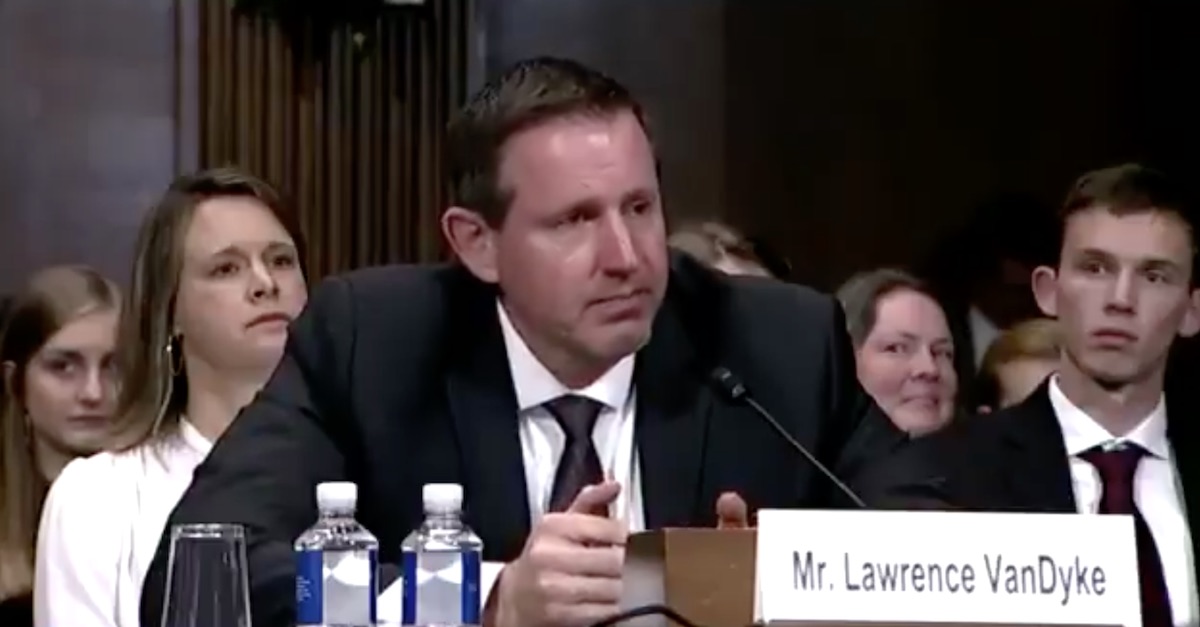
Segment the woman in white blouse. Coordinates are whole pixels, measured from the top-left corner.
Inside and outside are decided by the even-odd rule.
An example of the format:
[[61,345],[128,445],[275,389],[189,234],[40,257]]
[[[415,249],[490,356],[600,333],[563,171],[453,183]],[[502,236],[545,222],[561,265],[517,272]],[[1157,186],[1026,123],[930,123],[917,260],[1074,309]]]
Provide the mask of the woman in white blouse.
[[34,616],[37,627],[137,627],[141,586],[168,517],[212,445],[267,380],[283,352],[289,322],[302,310],[307,298],[299,235],[278,194],[262,181],[229,167],[178,178],[142,223],[119,341],[123,382],[109,451],[70,463],[52,487],[45,504],[38,539]]

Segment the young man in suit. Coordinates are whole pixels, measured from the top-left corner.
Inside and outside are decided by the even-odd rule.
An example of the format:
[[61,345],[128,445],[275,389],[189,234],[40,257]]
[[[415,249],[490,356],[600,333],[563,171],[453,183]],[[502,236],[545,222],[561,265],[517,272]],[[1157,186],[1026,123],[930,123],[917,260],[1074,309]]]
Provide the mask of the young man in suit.
[[1056,372],[1024,402],[989,416],[963,422],[942,444],[959,462],[950,479],[951,494],[960,504],[986,509],[1063,512],[1134,514],[1136,524],[1144,619],[1146,626],[1193,625],[1198,623],[1195,539],[1200,516],[1200,461],[1187,447],[1196,443],[1194,417],[1175,411],[1162,392],[1168,352],[1176,337],[1194,335],[1200,327],[1200,293],[1196,288],[1196,217],[1194,206],[1175,182],[1158,172],[1135,164],[1086,173],[1071,189],[1061,211],[1061,253],[1056,267],[1038,267],[1033,274],[1033,292],[1043,313],[1057,318],[1063,347]]
[[[508,627],[591,624],[617,609],[625,534],[642,529],[716,524],[718,499],[734,512],[763,507],[825,507],[846,504],[825,480],[744,404],[722,396],[709,381],[716,368],[728,368],[804,444],[851,483],[868,504],[883,505],[906,486],[927,486],[929,475],[906,452],[905,439],[872,405],[859,387],[841,312],[831,298],[772,280],[725,277],[668,251],[656,160],[639,105],[622,85],[572,61],[538,59],[519,64],[478,93],[450,126],[448,150],[455,205],[442,215],[442,228],[459,261],[456,265],[375,268],[328,280],[312,295],[307,310],[292,327],[287,350],[273,379],[215,446],[168,523],[225,521],[247,526],[254,623],[259,627],[290,624],[294,595],[291,543],[316,517],[313,488],[320,481],[347,480],[359,484],[359,517],[381,540],[381,561],[396,562],[402,538],[422,521],[421,485],[437,481],[464,485],[467,522],[483,537],[485,560],[507,563],[489,597],[488,623]],[[142,624],[156,624],[162,608],[166,547],[165,537],[143,587]]]

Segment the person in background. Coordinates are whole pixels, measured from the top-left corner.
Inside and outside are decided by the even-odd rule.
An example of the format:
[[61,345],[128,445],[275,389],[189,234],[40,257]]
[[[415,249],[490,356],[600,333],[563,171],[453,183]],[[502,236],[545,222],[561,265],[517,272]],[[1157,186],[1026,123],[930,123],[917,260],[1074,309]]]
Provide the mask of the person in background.
[[966,509],[1120,515],[1132,518],[1144,627],[1193,627],[1200,623],[1197,546],[1200,529],[1200,458],[1189,449],[1200,437],[1195,415],[1179,410],[1163,390],[1169,350],[1178,337],[1195,336],[1200,329],[1200,292],[1197,288],[1197,235],[1200,219],[1193,192],[1161,172],[1135,163],[1085,173],[1070,189],[1060,211],[1061,248],[1057,263],[1037,267],[1033,275],[1034,296],[1044,315],[1057,319],[1062,348],[1055,373],[1023,401],[984,419],[965,420],[933,438],[932,457],[947,471],[945,484],[953,502]]
[[927,434],[946,426],[954,416],[958,380],[954,367],[954,343],[943,310],[923,282],[903,271],[885,268],[856,275],[846,282],[836,293],[845,311],[848,331],[854,345],[858,377],[865,390],[871,395],[896,426],[914,436]]
[[120,363],[125,377],[107,451],[69,464],[49,493],[39,534],[35,595],[35,624],[41,627],[136,627],[142,581],[169,514],[211,446],[268,379],[283,351],[290,324],[307,301],[301,240],[290,212],[273,188],[253,176],[227,167],[177,178],[140,226],[128,299],[122,315]]
[[1037,318],[1022,322],[1003,332],[989,347],[984,356],[977,385],[977,393],[980,404],[979,413],[987,413],[1012,406],[1024,400],[1054,372],[1060,358],[1061,342],[1055,321],[1047,318]]
[[978,406],[973,385],[987,349],[1003,330],[1017,323],[1040,315],[1031,294],[1030,279],[1034,268],[1040,264],[1053,262],[1057,245],[1054,212],[1039,199],[1029,194],[1017,192],[1002,192],[989,197],[972,213],[964,226],[952,233],[937,247],[917,275],[926,281],[946,313],[956,346],[956,369],[960,379],[959,400],[962,407],[973,408]]
[[676,230],[668,240],[668,245],[673,248],[685,252],[706,265],[731,275],[772,276],[757,253],[753,244],[731,226],[713,221],[706,221],[684,226]]
[[48,488],[71,458],[96,452],[102,446],[115,403],[117,381],[113,355],[115,349],[120,298],[116,286],[94,270],[78,266],[58,266],[42,270],[31,277],[25,290],[11,298],[6,324],[0,329],[0,363],[3,369],[3,391],[0,395],[0,625],[18,627],[32,624],[32,594],[34,585],[35,539],[40,512]]

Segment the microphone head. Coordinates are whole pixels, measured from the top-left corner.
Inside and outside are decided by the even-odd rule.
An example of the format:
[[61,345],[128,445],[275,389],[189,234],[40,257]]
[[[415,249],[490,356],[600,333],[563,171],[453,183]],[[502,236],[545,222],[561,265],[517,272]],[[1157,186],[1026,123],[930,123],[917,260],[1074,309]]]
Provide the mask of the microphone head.
[[723,367],[716,367],[709,376],[714,385],[724,393],[730,400],[739,400],[746,395],[747,391],[740,379],[731,371],[727,368]]

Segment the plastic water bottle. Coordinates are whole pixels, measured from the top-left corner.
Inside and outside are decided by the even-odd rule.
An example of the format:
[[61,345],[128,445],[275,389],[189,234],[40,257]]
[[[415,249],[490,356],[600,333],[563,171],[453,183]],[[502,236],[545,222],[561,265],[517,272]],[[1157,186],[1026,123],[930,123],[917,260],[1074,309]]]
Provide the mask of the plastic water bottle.
[[403,558],[403,595],[402,624],[423,627],[457,627],[481,624],[480,573],[483,546],[480,539],[462,521],[463,488],[456,484],[428,484],[422,489],[426,520],[405,539],[402,546]]
[[296,617],[298,625],[317,627],[372,627],[376,624],[378,540],[355,519],[357,485],[346,482],[320,483],[316,489],[319,518],[315,525],[302,534],[294,544],[296,560]]

